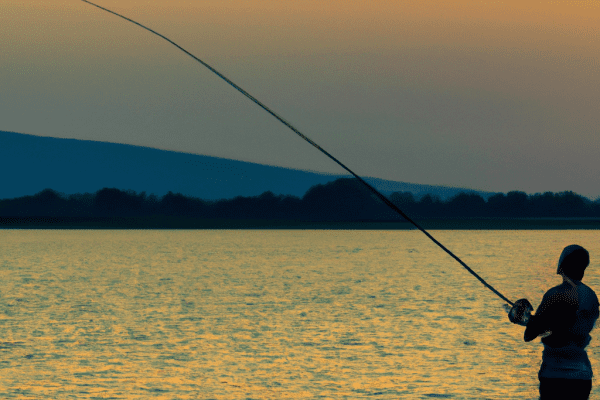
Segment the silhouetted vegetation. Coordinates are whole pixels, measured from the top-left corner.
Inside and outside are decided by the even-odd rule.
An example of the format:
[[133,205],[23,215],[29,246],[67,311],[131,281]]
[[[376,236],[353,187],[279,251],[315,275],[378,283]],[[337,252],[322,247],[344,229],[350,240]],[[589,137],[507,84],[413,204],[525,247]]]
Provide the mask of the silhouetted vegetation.
[[[179,221],[176,226],[187,219],[204,220],[254,220],[332,222],[383,221],[402,221],[401,217],[387,207],[355,179],[339,179],[329,183],[311,187],[302,198],[265,192],[259,196],[208,201],[170,192],[161,197],[106,187],[94,193],[63,195],[49,188],[31,196],[0,200],[0,217],[4,223],[11,218],[31,218],[52,221],[57,218],[84,221],[91,218],[105,219],[110,227],[110,219],[145,218],[154,218],[160,221]],[[429,194],[418,199],[408,192],[394,192],[389,199],[411,217],[418,220],[430,219],[507,218],[600,218],[600,200],[593,201],[572,192],[549,193],[529,195],[516,191],[505,194],[499,193],[486,199],[475,193],[461,193],[445,202]]]
[[417,201],[410,193],[393,193],[390,198],[393,202],[409,215],[419,219],[436,218],[600,218],[600,199],[592,201],[571,191],[556,193],[547,192],[542,194],[527,195],[525,192],[513,191],[506,194],[500,193],[493,195],[486,200],[478,194],[468,193],[461,193],[444,202],[434,197],[427,195]]

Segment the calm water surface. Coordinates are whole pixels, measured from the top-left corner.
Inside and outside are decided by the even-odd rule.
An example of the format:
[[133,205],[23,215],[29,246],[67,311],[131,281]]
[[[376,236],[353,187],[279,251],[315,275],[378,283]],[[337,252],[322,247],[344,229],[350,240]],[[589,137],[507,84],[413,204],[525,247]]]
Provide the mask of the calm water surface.
[[[535,399],[537,394],[537,379],[542,347],[539,340],[525,344],[522,339],[523,329],[508,322],[499,299],[418,231],[51,231],[4,230],[0,232],[0,397],[24,399],[353,399],[369,398],[386,399]],[[499,291],[513,300],[527,296],[536,308],[545,290],[561,282],[555,274],[557,258],[565,245],[577,243],[589,249],[592,260],[584,281],[600,294],[600,234],[596,231],[431,231],[438,238]],[[600,376],[600,341],[596,329],[588,351],[595,373]],[[592,398],[598,398],[600,388],[595,378]]]

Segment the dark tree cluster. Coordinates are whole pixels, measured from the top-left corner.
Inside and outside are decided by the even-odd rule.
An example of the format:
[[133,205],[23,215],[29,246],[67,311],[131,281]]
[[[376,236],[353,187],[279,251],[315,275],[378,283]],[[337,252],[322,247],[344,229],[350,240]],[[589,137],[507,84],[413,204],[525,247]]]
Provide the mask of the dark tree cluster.
[[[161,197],[111,188],[104,188],[95,193],[76,194],[67,196],[48,189],[31,196],[0,200],[0,217],[185,217],[206,219],[255,220],[338,221],[398,221],[403,219],[379,200],[357,180],[345,178],[322,185],[312,186],[302,198],[266,192],[258,196],[208,201],[170,192]],[[505,194],[495,194],[486,200],[478,194],[463,192],[445,202],[430,194],[417,199],[409,192],[395,192],[388,198],[408,215],[417,219],[444,218],[553,218],[600,217],[600,200],[593,201],[572,192],[548,193],[530,195],[516,191]]]
[[584,218],[600,218],[600,199],[592,201],[571,191],[556,193],[548,192],[541,194],[528,195],[519,191],[512,191],[506,194],[500,193],[493,195],[486,200],[478,194],[463,192],[446,201],[442,201],[438,198],[427,195],[418,200],[413,197],[411,193],[392,193],[390,200],[409,215],[419,219],[436,218]]

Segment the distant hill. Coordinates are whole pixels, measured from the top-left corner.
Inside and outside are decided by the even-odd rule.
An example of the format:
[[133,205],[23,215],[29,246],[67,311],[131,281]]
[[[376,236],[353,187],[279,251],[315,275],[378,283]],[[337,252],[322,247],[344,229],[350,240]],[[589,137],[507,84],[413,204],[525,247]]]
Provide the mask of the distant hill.
[[[2,177],[0,188],[0,199],[12,198],[37,193],[48,187],[64,194],[92,193],[106,187],[130,190],[161,196],[170,191],[188,196],[209,200],[232,198],[238,196],[257,196],[267,191],[280,194],[302,197],[311,186],[327,183],[349,175],[330,175],[207,156],[167,151],[144,147],[102,142],[42,137],[31,135],[0,131],[0,166]],[[394,192],[412,192],[417,198],[429,193],[445,200],[463,191],[477,193],[487,199],[493,193],[454,188],[389,181],[376,178],[364,178],[386,196]]]

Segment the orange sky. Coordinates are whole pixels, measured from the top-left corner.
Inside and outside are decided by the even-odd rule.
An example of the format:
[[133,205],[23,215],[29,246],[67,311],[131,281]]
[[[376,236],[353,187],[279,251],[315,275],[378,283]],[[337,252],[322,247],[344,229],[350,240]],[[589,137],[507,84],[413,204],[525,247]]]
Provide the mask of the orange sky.
[[[600,8],[598,1],[363,1],[319,0],[286,1],[260,0],[135,1],[97,0],[99,4],[154,28],[209,63],[276,110],[360,174],[410,182],[451,185],[502,191],[517,189],[531,192],[573,190],[593,196],[600,196],[599,168],[594,161],[600,149],[598,101],[600,86],[598,71]],[[0,106],[1,130],[52,136],[120,142],[320,171],[340,172],[329,160],[302,145],[261,112],[197,65],[181,52],[138,27],[80,1],[4,0],[0,6],[0,40],[5,43],[0,61]]]

